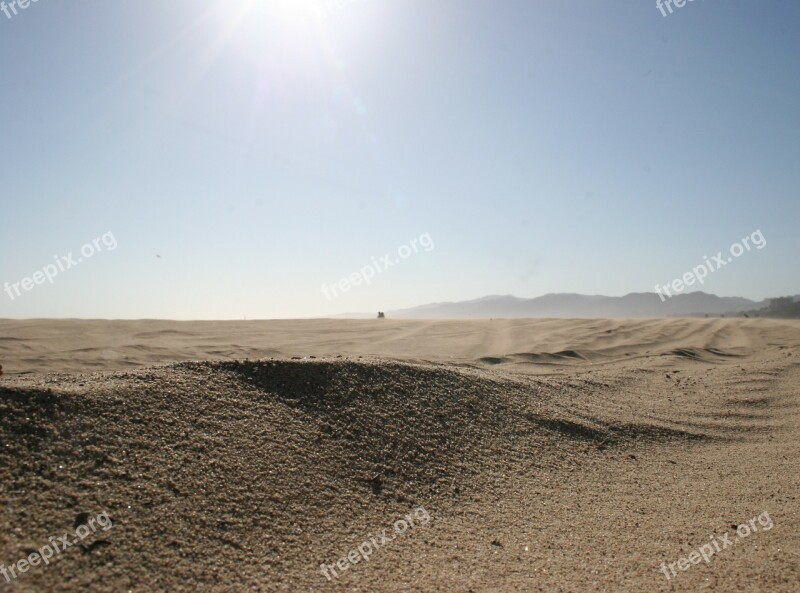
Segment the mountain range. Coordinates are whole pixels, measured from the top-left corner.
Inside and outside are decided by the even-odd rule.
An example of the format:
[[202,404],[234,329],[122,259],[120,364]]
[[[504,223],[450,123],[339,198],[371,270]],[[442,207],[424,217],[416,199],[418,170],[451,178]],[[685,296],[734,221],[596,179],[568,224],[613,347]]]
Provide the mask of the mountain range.
[[[607,318],[630,317],[660,317],[733,314],[760,309],[769,305],[769,300],[755,301],[740,297],[723,297],[698,291],[667,298],[663,301],[656,293],[632,293],[619,297],[567,293],[549,294],[533,298],[522,298],[509,295],[493,295],[467,301],[432,303],[405,309],[385,312],[387,317],[406,319],[463,319],[486,318]],[[354,318],[372,317],[376,314],[352,313],[337,316]],[[800,300],[799,294],[795,299]]]

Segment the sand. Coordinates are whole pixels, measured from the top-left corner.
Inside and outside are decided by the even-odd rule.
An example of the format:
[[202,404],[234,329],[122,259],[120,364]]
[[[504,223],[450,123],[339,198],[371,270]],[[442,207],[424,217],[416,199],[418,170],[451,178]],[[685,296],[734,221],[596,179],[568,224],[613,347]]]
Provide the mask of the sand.
[[[634,320],[337,321],[208,322],[0,321],[0,551],[0,562],[7,567],[101,513],[113,523],[7,583],[0,573],[0,591],[399,591],[797,591],[800,580],[800,322],[757,319]],[[726,541],[732,542],[699,564],[677,563],[705,544]],[[368,543],[373,550],[353,563],[339,560]],[[379,547],[381,531],[397,537]],[[407,529],[393,533],[401,518]]]

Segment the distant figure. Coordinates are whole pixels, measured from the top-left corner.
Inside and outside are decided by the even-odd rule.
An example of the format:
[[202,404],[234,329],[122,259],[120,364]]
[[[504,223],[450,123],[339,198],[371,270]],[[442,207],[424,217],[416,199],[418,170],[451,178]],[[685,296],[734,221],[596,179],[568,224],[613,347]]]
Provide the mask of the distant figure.
[[380,319],[385,319],[385,313],[379,311],[378,314],[377,318]]

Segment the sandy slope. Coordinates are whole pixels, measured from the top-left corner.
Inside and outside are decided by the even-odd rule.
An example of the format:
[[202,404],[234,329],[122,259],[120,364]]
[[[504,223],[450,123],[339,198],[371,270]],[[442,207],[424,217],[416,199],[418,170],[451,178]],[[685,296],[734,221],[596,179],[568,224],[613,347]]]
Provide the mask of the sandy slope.
[[[35,567],[9,585],[0,574],[0,591],[795,591],[800,580],[800,323],[762,320],[543,320],[444,322],[314,321],[226,323],[109,322],[0,322],[0,361],[11,374],[0,379],[0,562],[14,563],[55,536],[73,532],[81,513],[108,512],[115,525],[64,551],[51,565]],[[329,581],[320,571],[407,515],[419,523]],[[726,531],[735,545],[667,580],[658,566],[678,560]],[[739,538],[733,528],[767,511],[774,527]],[[149,368],[133,367],[182,359],[216,359]],[[68,370],[85,374],[44,374]]]
[[786,339],[796,345],[800,340],[790,329],[798,325],[763,319],[686,319],[638,320],[512,320],[446,321],[332,320],[222,322],[121,321],[18,321],[0,320],[0,361],[9,374],[96,370],[118,370],[177,361],[309,356],[369,356],[463,363],[518,363],[518,371],[551,372],[545,365],[558,366],[583,358],[600,361],[665,353],[678,348],[717,349],[732,354],[753,352]]

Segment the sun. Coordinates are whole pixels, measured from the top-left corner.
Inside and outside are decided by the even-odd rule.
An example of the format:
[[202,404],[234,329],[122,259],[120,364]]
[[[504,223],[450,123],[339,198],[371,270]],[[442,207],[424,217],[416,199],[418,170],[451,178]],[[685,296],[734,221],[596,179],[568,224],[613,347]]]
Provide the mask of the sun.
[[330,8],[324,0],[241,0],[232,2],[222,2],[218,4],[218,11],[224,13],[223,20],[236,21],[245,25],[249,23],[259,26],[279,25],[283,27],[312,27],[322,24],[326,16],[330,12]]
[[[305,53],[331,36],[334,20],[329,18],[330,8],[325,0],[243,0],[233,1],[217,2],[214,9],[217,33],[217,38],[213,45],[217,52],[235,45],[238,50],[251,54],[263,53],[275,48],[285,51],[287,57]],[[336,0],[341,3],[347,0]]]

